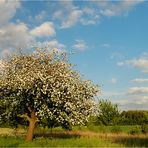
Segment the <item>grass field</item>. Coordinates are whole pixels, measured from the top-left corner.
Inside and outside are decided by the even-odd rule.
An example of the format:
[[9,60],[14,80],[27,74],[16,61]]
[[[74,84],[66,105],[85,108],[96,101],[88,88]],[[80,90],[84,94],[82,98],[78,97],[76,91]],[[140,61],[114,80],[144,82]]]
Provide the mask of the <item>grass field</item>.
[[148,147],[148,135],[140,134],[136,134],[132,135],[127,133],[107,133],[90,131],[83,128],[83,130],[77,130],[78,127],[71,131],[65,131],[60,128],[55,128],[52,133],[48,130],[42,130],[40,129],[36,130],[35,137],[33,141],[31,142],[25,142],[24,138],[25,134],[26,131],[21,129],[17,130],[18,131],[7,128],[1,128],[0,131],[0,147]]

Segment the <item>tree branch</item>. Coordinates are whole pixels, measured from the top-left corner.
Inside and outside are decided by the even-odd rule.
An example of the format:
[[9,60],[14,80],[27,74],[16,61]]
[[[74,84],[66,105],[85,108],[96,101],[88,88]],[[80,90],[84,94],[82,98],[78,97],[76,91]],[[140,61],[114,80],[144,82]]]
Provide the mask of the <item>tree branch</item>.
[[28,107],[28,109],[30,112],[31,114],[32,111],[30,107]]
[[20,116],[20,117],[25,118],[29,121],[32,119],[26,114],[28,113],[21,115]]

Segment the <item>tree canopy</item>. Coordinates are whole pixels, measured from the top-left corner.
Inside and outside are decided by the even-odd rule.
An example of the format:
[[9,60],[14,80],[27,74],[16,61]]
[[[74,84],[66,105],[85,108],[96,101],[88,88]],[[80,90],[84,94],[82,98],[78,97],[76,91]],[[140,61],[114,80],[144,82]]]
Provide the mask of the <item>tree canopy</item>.
[[117,104],[113,104],[111,101],[107,100],[100,100],[98,104],[98,118],[99,122],[100,122],[105,125],[113,125],[115,122],[116,124],[119,119],[119,115],[120,115],[119,111],[118,106]]
[[27,136],[25,140],[32,140],[34,127],[36,122],[41,120],[47,118],[53,119],[60,123],[68,122],[73,125],[78,124],[82,124],[86,121],[89,114],[93,112],[95,101],[94,103],[94,98],[97,94],[98,90],[98,86],[94,85],[91,81],[83,80],[77,71],[73,70],[73,66],[68,61],[65,53],[61,53],[53,51],[49,52],[40,50],[36,50],[33,54],[18,54],[13,56],[8,60],[4,60],[0,63],[3,63],[3,66],[0,70],[0,96],[2,107],[6,106],[5,111],[1,116],[4,116],[8,119],[15,117],[22,117],[29,121],[29,127]]

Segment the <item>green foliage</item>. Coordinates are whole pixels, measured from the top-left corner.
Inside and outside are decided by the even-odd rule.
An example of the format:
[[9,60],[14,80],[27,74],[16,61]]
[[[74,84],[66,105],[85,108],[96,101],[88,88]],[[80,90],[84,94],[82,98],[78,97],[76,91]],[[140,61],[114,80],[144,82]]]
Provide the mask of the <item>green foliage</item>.
[[98,126],[98,132],[103,133],[108,133],[110,129],[110,127],[108,126],[107,126],[102,125]]
[[147,124],[148,122],[148,115],[147,111],[142,111],[134,110],[130,111],[131,110],[127,111],[123,111],[121,114],[121,119],[120,124],[127,125],[136,125]]
[[98,121],[98,117],[96,116],[91,116],[88,118],[88,122],[86,124],[87,126],[92,125],[94,126],[99,125]]
[[116,125],[114,126],[112,126],[111,131],[113,133],[119,133],[123,132],[121,127]]
[[141,132],[141,127],[137,126],[136,126],[132,127],[132,128],[129,132],[130,134],[135,135],[136,134],[140,134]]
[[72,130],[72,125],[68,122],[65,121],[65,122],[61,124],[62,128],[70,131]]
[[147,134],[148,132],[148,124],[142,124],[141,127],[142,133]]
[[117,124],[120,116],[118,115],[120,115],[119,111],[118,106],[117,104],[112,104],[111,101],[105,100],[100,100],[98,104],[98,111],[99,109],[98,116],[98,122],[99,122],[104,125],[112,125]]

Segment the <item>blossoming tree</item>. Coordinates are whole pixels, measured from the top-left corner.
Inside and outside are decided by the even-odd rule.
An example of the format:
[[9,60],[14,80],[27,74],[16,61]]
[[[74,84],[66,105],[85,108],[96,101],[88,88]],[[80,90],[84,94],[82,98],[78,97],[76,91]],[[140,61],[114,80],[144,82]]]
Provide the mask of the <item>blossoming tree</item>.
[[7,104],[7,108],[3,114],[8,119],[14,115],[21,117],[27,120],[29,124],[28,131],[26,137],[26,141],[31,141],[33,138],[33,134],[36,123],[37,122],[45,118],[56,119],[57,123],[62,123],[67,122],[73,125],[78,124],[82,124],[86,121],[89,116],[93,111],[95,103],[94,98],[97,94],[99,88],[95,85],[93,85],[91,81],[86,81],[81,78],[78,72],[73,70],[73,66],[69,63],[64,53],[59,53],[54,51],[50,52],[38,50],[32,54],[25,55],[14,55],[11,59],[2,61],[3,65],[0,71],[0,98],[3,105]]

